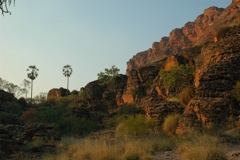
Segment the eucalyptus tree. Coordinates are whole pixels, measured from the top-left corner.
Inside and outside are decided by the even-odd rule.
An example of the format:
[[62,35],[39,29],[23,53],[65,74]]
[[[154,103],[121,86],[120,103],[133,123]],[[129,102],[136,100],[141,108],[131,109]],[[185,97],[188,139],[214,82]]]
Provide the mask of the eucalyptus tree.
[[31,82],[26,79],[24,79],[22,84],[20,84],[24,87],[25,97],[26,99],[27,97],[27,95],[29,91]]
[[10,93],[11,93],[17,98],[18,98],[23,94],[25,93],[25,89],[20,87],[21,86],[16,85],[12,83],[7,83],[5,86],[5,90]]
[[66,65],[64,66],[62,72],[63,70],[63,74],[66,78],[67,76],[67,94],[68,96],[69,84],[69,78],[71,75],[73,71],[70,65]]
[[3,13],[7,13],[11,14],[12,13],[8,10],[8,6],[10,6],[13,2],[15,5],[15,0],[0,0],[0,9],[3,15],[5,14]]
[[5,89],[7,84],[8,84],[8,81],[4,80],[5,79],[0,78],[0,89],[3,90]]
[[32,99],[33,87],[33,80],[35,80],[38,75],[38,73],[36,73],[40,70],[34,65],[30,65],[27,69],[28,72],[29,70],[29,73],[27,75],[28,77],[31,81],[31,101],[32,103]]

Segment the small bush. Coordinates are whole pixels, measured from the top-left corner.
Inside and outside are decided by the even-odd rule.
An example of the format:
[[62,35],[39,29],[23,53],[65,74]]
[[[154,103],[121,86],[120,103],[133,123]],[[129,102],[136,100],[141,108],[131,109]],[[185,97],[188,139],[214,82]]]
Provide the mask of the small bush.
[[181,65],[177,68],[172,67],[170,70],[166,71],[163,69],[160,70],[159,74],[165,88],[170,89],[170,87],[182,87],[186,85],[191,85],[191,84],[193,80],[194,68],[193,68],[189,66],[185,66]]
[[120,122],[120,123],[116,129],[116,134],[120,136],[141,136],[146,134],[149,133],[150,130],[154,128],[154,124],[152,120],[147,120],[145,116],[143,115],[137,115],[135,116],[130,116]]
[[183,89],[181,93],[179,95],[180,103],[185,107],[186,107],[192,98],[192,92],[193,92],[191,88],[186,88],[184,89]]
[[176,114],[172,114],[170,115],[169,115],[164,119],[163,128],[164,131],[172,135],[176,133],[175,132],[178,126],[179,118],[180,120],[180,115]]

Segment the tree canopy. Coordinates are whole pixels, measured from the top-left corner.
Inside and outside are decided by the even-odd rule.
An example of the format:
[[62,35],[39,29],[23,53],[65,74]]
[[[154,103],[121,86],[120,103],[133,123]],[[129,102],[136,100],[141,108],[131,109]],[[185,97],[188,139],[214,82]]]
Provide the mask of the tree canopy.
[[8,6],[10,6],[13,2],[15,5],[15,0],[0,0],[0,9],[3,15],[5,14],[3,13],[7,13],[11,14],[12,13],[8,10]]
[[114,65],[110,68],[111,69],[105,68],[104,72],[101,72],[97,74],[99,80],[107,79],[117,76],[120,70]]

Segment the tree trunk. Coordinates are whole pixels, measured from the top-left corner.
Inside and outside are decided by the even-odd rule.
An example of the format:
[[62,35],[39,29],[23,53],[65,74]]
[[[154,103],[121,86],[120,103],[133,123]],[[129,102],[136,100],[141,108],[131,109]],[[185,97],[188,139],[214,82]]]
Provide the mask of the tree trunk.
[[67,75],[67,94],[68,96],[69,84],[69,77]]
[[33,79],[31,82],[31,102],[32,104],[32,99],[33,87]]

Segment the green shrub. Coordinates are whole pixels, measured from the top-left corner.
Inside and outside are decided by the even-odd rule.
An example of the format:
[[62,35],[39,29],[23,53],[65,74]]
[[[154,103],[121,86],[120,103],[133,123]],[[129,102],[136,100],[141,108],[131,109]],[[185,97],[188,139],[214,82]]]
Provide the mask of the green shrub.
[[162,79],[164,87],[168,89],[171,87],[181,87],[185,85],[191,85],[193,78],[194,69],[192,67],[188,66],[186,66],[180,65],[179,68],[174,68],[173,66],[170,70],[166,71],[163,69],[160,70],[159,75],[160,73],[160,78]]
[[98,78],[98,79],[101,83],[103,85],[108,83],[112,83],[110,82],[114,79],[113,78],[117,76],[120,70],[114,65],[109,69],[107,68],[104,69],[104,72],[101,72],[97,74]]
[[176,114],[173,114],[169,115],[164,119],[163,128],[164,131],[172,135],[175,134],[176,129],[177,129],[180,117],[180,115]]
[[120,136],[141,136],[146,134],[154,128],[154,122],[151,120],[147,120],[145,116],[143,115],[137,115],[135,116],[130,116],[120,122],[120,123],[116,129],[116,134]]
[[81,88],[78,94],[80,98],[84,100],[88,98],[88,95],[84,88]]
[[62,135],[65,136],[73,135],[78,136],[85,136],[90,134],[90,133],[98,130],[101,129],[101,126],[99,122],[90,120],[83,118],[79,118],[72,116],[63,116],[65,117],[60,117],[58,121],[55,123],[56,131]]
[[79,136],[88,135],[88,134],[101,128],[100,122],[96,120],[88,119],[87,119],[83,117],[78,117],[74,114],[74,110],[73,108],[63,107],[57,107],[59,106],[53,107],[43,107],[42,105],[42,107],[38,109],[37,113],[39,117],[41,122],[47,123],[53,125],[55,130],[61,135],[74,135]]

